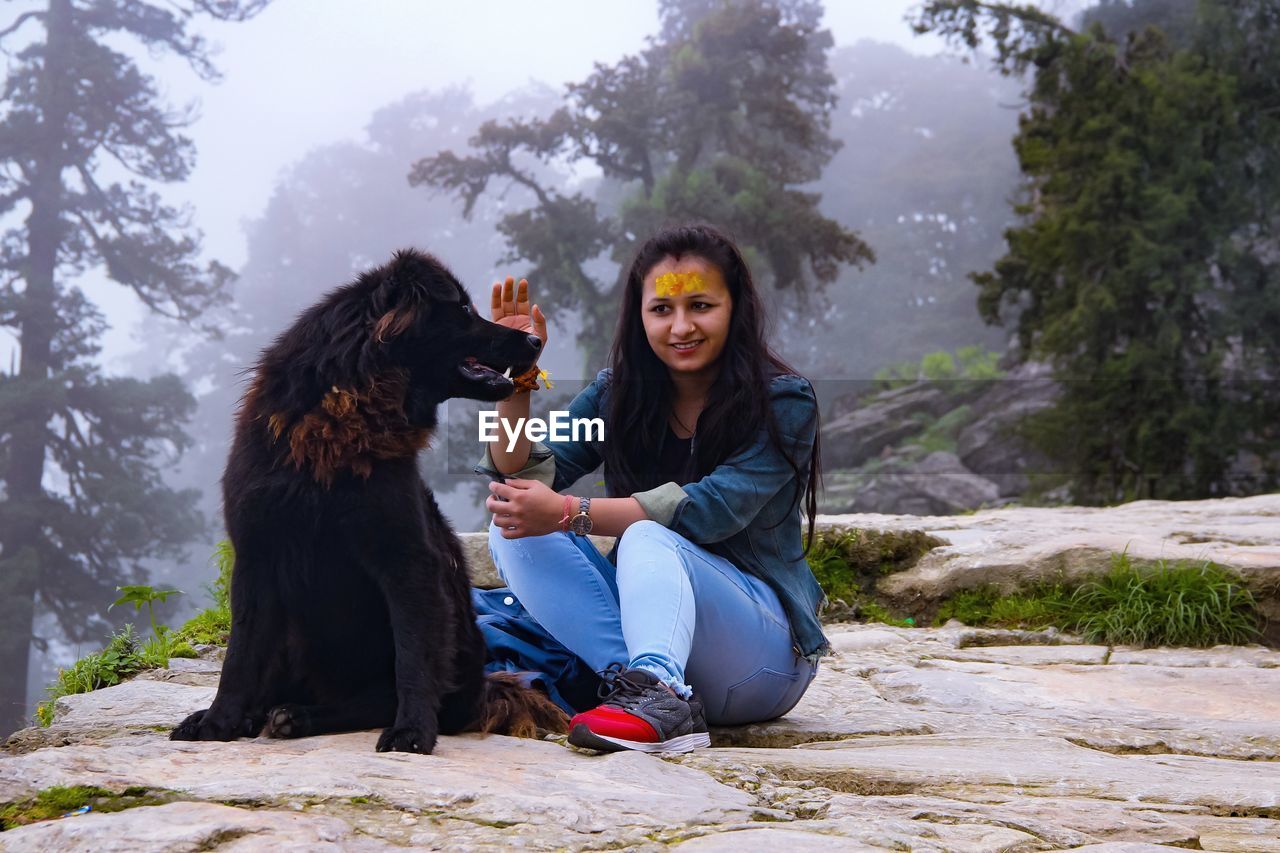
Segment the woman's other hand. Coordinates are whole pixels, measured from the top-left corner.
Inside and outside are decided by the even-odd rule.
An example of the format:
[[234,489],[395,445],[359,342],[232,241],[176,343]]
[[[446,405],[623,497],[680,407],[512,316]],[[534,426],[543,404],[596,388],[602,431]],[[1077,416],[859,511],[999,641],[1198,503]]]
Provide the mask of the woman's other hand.
[[548,337],[546,319],[537,305],[530,305],[527,279],[521,279],[517,285],[513,277],[509,276],[502,282],[495,282],[492,287],[491,306],[491,319],[496,323],[520,331],[531,332],[541,339],[544,353]]
[[491,482],[489,486],[491,493],[485,504],[503,538],[512,539],[551,533],[559,530],[563,516],[564,498],[542,482],[524,479],[507,479],[505,483]]

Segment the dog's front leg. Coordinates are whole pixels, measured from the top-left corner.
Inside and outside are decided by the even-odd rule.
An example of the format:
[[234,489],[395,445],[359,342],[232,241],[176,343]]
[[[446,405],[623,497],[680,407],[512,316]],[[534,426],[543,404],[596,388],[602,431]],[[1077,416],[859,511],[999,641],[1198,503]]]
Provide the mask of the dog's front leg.
[[446,613],[441,604],[435,567],[431,566],[425,553],[419,553],[405,559],[398,571],[380,573],[379,581],[388,609],[394,641],[397,709],[394,724],[382,732],[377,744],[377,751],[397,751],[430,754],[434,748],[439,730],[438,713],[449,662],[446,626],[442,624]]
[[241,737],[255,737],[263,726],[267,707],[275,702],[285,667],[284,619],[274,587],[264,582],[264,566],[252,566],[239,556],[232,577],[231,603],[232,623],[227,653],[220,677],[218,691],[210,708],[191,714],[170,732],[170,740],[228,741]]

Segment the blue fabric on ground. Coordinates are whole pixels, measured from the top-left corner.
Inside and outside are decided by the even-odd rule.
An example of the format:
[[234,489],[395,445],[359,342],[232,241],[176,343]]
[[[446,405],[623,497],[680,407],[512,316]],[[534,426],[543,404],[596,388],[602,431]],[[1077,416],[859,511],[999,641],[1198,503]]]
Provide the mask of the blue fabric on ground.
[[599,702],[597,691],[601,680],[582,660],[568,650],[538,624],[509,589],[501,588],[488,590],[472,588],[472,600],[477,616],[477,622],[487,646],[486,672],[520,672],[526,677],[526,683],[543,688],[554,702],[571,715],[595,707]]

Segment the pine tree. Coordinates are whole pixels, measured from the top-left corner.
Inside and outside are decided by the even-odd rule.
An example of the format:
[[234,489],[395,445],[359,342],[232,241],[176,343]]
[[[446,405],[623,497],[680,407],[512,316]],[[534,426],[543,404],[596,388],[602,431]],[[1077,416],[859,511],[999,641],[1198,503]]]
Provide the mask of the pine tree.
[[[1273,357],[1280,332],[1280,266],[1276,261],[1275,179],[1260,171],[1280,141],[1274,120],[1264,126],[1254,113],[1274,100],[1276,88],[1255,79],[1256,94],[1246,96],[1248,77],[1226,59],[1239,51],[1210,50],[1201,34],[1178,36],[1190,45],[1180,49],[1157,25],[1129,31],[1122,42],[1107,34],[1101,18],[1079,33],[1032,7],[967,0],[934,0],[921,13],[919,29],[937,31],[970,45],[992,44],[999,69],[1012,75],[1032,70],[1028,105],[1014,143],[1028,187],[1016,210],[1022,223],[1006,232],[1008,250],[991,271],[975,275],[981,312],[990,322],[1015,322],[1024,355],[1050,359],[1065,388],[1057,406],[1031,421],[1030,436],[1062,465],[1077,502],[1106,503],[1142,498],[1193,498],[1253,491],[1275,483],[1277,399]],[[1202,2],[1196,26],[1221,14],[1237,25],[1247,16],[1271,36],[1255,40],[1253,70],[1276,62],[1275,0]]]
[[17,334],[21,364],[0,378],[0,609],[0,731],[22,725],[33,617],[50,611],[70,639],[93,637],[114,587],[141,577],[140,560],[174,553],[202,526],[191,492],[174,493],[163,485],[159,471],[189,443],[181,427],[194,399],[173,375],[145,381],[103,376],[94,362],[104,319],[79,284],[103,277],[125,287],[155,313],[191,323],[220,299],[231,272],[218,263],[198,267],[199,235],[189,224],[189,212],[166,205],[152,186],[185,179],[192,167],[193,145],[180,131],[193,115],[169,110],[160,100],[155,81],[115,47],[124,35],[152,51],[167,51],[183,58],[205,80],[217,79],[205,41],[189,29],[197,15],[240,21],[259,12],[269,0],[191,0],[160,5],[132,0],[50,0],[37,9],[25,11],[0,33],[0,40],[26,39],[6,78],[0,133],[0,213],[15,224],[0,237],[0,324]]
[[[840,265],[870,262],[874,254],[855,234],[820,213],[820,195],[799,188],[817,180],[839,144],[828,133],[836,86],[826,64],[832,36],[820,27],[821,4],[808,0],[662,0],[662,31],[644,51],[610,66],[598,65],[586,80],[568,87],[568,105],[546,118],[486,123],[471,141],[475,152],[462,157],[450,151],[417,162],[409,182],[456,193],[469,217],[477,200],[495,184],[531,191],[535,205],[506,215],[497,226],[510,248],[506,261],[533,264],[527,273],[547,313],[577,311],[583,320],[578,340],[588,372],[604,363],[615,316],[618,277],[602,271],[601,260],[624,265],[639,243],[664,222],[705,219],[728,229],[745,245],[759,275],[778,291],[795,293],[792,308],[836,278]],[[604,180],[574,193],[554,187],[538,173],[559,162],[599,169]]]

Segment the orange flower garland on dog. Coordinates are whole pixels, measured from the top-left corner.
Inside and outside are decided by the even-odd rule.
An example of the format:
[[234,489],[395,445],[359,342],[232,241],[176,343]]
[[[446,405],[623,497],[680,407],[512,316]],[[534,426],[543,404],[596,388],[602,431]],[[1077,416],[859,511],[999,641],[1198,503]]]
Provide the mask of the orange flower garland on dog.
[[511,377],[515,387],[514,393],[539,390],[539,380],[540,378],[548,391],[553,387],[547,371],[539,369],[536,365],[520,375]]

